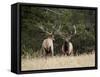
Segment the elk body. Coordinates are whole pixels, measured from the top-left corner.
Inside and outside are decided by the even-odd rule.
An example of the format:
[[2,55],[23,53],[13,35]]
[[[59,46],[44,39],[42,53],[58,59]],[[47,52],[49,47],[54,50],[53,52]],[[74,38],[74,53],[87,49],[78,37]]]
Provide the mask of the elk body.
[[66,40],[65,40],[62,46],[62,52],[64,55],[68,55],[68,56],[72,54],[73,52],[73,46],[71,42]]
[[72,39],[72,36],[76,34],[76,27],[74,25],[74,30],[75,30],[73,34],[71,34],[67,37],[65,36],[63,45],[62,46],[62,52],[64,55],[68,55],[68,56],[72,54],[73,54],[73,45],[71,41],[70,43],[70,39]]
[[49,32],[48,29],[49,28],[44,28],[42,25],[38,27],[43,31],[41,32],[44,32],[47,36],[47,38],[43,40],[42,47],[42,51],[41,51],[43,56],[53,56],[54,54],[54,48],[53,44],[54,38],[54,32],[53,31]]
[[63,41],[62,47],[61,48],[61,52],[65,55],[69,55],[73,54],[73,45],[71,41],[69,40],[72,39],[72,35],[73,37],[76,33],[76,27],[74,26],[73,25],[74,29],[74,33],[73,34],[69,34],[66,32],[62,32],[61,29],[62,27],[60,25],[58,30],[59,31],[57,31],[60,36],[62,37]]
[[54,53],[53,44],[53,39],[54,41],[53,35],[49,35],[46,39],[45,38],[42,44],[42,48],[45,56],[52,55],[53,57]]

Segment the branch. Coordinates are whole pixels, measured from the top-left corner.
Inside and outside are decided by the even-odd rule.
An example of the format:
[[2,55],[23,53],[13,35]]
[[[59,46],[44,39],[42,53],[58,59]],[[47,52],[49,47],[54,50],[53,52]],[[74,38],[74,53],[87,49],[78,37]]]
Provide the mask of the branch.
[[61,13],[57,13],[57,12],[47,8],[45,8],[45,9],[58,15],[63,15]]
[[74,26],[74,34],[76,34],[76,26],[74,24],[73,28]]

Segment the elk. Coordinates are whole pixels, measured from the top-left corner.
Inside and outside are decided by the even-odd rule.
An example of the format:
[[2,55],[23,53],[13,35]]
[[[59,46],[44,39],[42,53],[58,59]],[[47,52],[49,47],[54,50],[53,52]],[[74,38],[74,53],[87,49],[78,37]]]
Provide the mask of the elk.
[[54,36],[53,32],[49,32],[46,28],[45,30],[43,26],[39,26],[40,29],[47,34],[47,36],[43,41],[42,45],[42,49],[43,55],[47,56],[50,55],[48,56],[53,56],[54,54],[54,47],[53,46]]
[[74,33],[69,35],[67,34],[69,33],[65,33],[60,31],[61,27],[61,25],[58,30],[58,34],[62,37],[64,41],[63,42],[61,49],[62,54],[66,55],[70,56],[69,55],[73,54],[73,45],[71,41],[69,40],[72,39],[72,35],[73,37],[76,33],[76,26],[74,24],[73,29],[74,27]]

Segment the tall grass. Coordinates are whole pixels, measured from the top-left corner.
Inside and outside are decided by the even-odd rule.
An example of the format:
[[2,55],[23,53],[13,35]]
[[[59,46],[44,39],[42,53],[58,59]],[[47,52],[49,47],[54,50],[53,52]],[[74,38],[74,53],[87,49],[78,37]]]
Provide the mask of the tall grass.
[[22,58],[22,60],[21,64],[22,70],[37,70],[46,69],[50,69],[65,68],[69,68],[84,67],[88,67],[95,66],[95,54],[94,53],[92,54],[84,54],[77,56],[56,56],[44,58],[45,57],[39,58],[41,57],[27,58]]

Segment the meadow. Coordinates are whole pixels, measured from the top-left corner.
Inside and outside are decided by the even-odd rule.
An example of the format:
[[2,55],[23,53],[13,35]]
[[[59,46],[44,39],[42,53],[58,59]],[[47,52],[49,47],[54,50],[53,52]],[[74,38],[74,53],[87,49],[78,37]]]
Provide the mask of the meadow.
[[22,70],[21,68],[22,71],[27,70],[37,70],[46,69],[50,69],[65,68],[70,68],[85,67],[91,67],[95,66],[95,54],[94,53],[92,54],[84,54],[77,56],[56,56],[50,57],[44,58],[46,57],[38,58],[40,57],[32,58],[22,58],[21,65],[21,66]]

